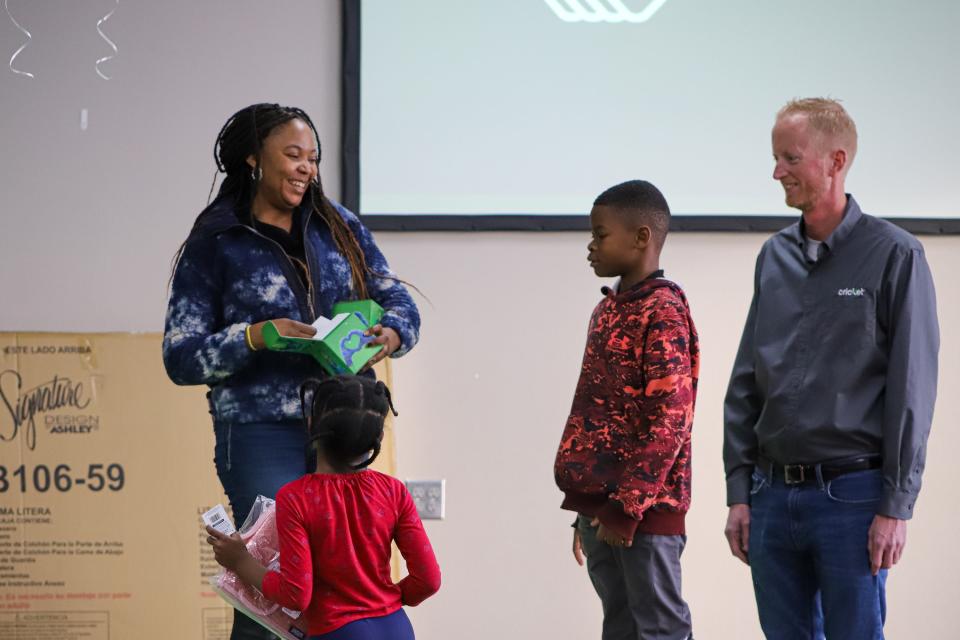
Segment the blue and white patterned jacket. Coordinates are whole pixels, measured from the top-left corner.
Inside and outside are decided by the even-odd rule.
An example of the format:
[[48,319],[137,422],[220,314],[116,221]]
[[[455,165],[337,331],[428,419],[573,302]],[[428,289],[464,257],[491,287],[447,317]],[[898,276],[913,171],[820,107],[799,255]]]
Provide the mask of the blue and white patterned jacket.
[[[239,221],[232,200],[218,198],[203,211],[186,243],[173,277],[163,343],[163,360],[169,377],[178,385],[209,384],[209,408],[216,421],[238,423],[271,422],[302,417],[298,389],[305,379],[327,375],[311,357],[301,354],[250,350],[244,338],[247,325],[275,318],[289,318],[310,324],[320,315],[330,317],[333,303],[356,298],[348,262],[337,249],[326,225],[305,201],[303,205],[304,246],[312,282],[312,295],[305,289],[280,245]],[[420,314],[404,285],[396,280],[372,276],[367,279],[368,294],[385,309],[381,324],[397,331],[402,344],[392,357],[400,356],[415,345],[419,336]],[[368,229],[348,210],[333,202],[334,208],[347,222],[359,242],[371,272],[393,275]]]

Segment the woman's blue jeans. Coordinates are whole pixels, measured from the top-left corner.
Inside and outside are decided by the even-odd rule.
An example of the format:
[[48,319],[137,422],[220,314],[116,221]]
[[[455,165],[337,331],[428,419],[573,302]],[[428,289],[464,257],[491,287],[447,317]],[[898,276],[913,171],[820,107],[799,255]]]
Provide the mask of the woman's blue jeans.
[[[230,503],[235,523],[238,529],[242,526],[258,494],[274,499],[280,487],[314,469],[315,462],[308,459],[306,433],[303,421],[295,420],[272,423],[246,423],[240,424],[217,422],[214,426],[216,439],[214,460],[219,478]],[[235,611],[231,640],[259,640],[273,638],[264,628]]]
[[869,529],[877,511],[882,489],[882,475],[878,469],[848,473],[825,483],[819,473],[816,484],[785,486],[782,478],[772,479],[755,471],[751,492],[749,558],[761,625],[767,640],[882,640],[886,610],[885,595],[886,569],[874,577],[871,572],[867,546]]

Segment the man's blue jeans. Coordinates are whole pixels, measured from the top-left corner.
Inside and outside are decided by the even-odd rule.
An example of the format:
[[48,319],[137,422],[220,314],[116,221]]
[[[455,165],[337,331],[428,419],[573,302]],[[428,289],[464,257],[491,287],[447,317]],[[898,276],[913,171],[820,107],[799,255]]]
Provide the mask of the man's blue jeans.
[[[315,460],[308,460],[306,431],[302,421],[286,421],[273,423],[214,423],[216,440],[214,460],[217,472],[230,503],[237,529],[241,528],[258,494],[273,499],[281,486],[315,470]],[[231,640],[251,640],[272,639],[274,636],[239,612],[235,612]]]
[[782,478],[772,479],[759,472],[754,473],[751,491],[749,557],[761,625],[767,640],[882,640],[886,609],[885,596],[886,569],[875,576],[871,574],[867,545],[869,528],[875,516],[881,493],[882,477],[879,469],[848,473],[825,483],[819,475],[815,484],[786,486]]

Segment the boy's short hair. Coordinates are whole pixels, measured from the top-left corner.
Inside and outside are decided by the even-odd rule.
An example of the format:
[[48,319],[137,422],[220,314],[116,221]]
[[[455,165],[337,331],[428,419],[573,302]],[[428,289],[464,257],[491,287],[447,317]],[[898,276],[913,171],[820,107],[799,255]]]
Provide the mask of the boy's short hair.
[[667,201],[658,188],[648,181],[640,180],[631,180],[610,187],[598,196],[594,202],[594,206],[605,206],[613,208],[624,214],[638,224],[650,227],[657,246],[662,247],[669,229],[670,211]]

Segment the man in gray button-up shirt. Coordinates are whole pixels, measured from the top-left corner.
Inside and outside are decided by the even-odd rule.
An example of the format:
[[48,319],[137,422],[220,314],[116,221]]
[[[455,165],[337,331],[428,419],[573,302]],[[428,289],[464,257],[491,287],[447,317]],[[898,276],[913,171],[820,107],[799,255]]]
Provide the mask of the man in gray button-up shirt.
[[856,151],[856,128],[843,107],[829,99],[792,100],[779,113],[773,130],[774,178],[783,185],[787,204],[802,211],[802,219],[767,240],[756,262],[754,293],[726,397],[724,457],[729,511],[726,534],[733,554],[751,565],[762,627],[769,638],[805,637],[870,638],[882,637],[885,571],[898,562],[919,490],[936,391],[939,338],[933,283],[921,244],[910,234],[887,222],[862,213],[853,197],[845,193],[844,180]]

